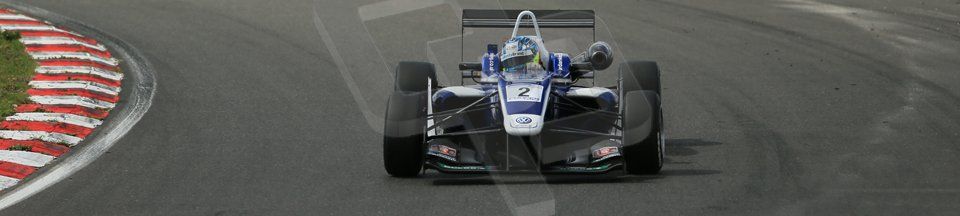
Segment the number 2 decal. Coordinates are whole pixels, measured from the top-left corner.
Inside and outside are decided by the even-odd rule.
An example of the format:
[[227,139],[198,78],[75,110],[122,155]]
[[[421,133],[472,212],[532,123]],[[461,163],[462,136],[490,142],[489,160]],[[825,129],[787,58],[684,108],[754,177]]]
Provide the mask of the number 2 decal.
[[509,102],[519,101],[528,102],[540,102],[543,91],[543,87],[538,85],[521,84],[519,85],[512,85],[506,87],[506,101]]
[[518,89],[521,92],[517,95],[520,96],[525,97],[529,97],[528,93],[530,92],[530,88],[526,87],[522,87]]

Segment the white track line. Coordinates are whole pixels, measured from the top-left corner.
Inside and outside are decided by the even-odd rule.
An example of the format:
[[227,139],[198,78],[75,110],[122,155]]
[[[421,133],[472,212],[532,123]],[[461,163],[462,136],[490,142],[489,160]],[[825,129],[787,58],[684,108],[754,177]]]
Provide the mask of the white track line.
[[24,15],[18,14],[0,14],[0,20],[19,20],[34,21],[38,21],[38,20]]
[[51,161],[56,158],[56,157],[39,153],[27,151],[0,150],[0,161],[11,162],[24,165],[35,167],[41,167],[47,164]]
[[75,80],[70,80],[66,81],[30,81],[29,84],[32,87],[38,89],[83,89],[98,92],[115,96],[119,94],[120,87],[109,86],[99,83],[89,81]]
[[75,105],[98,109],[112,109],[116,104],[86,97],[78,96],[30,96],[29,99],[34,102],[41,104],[48,105]]
[[0,175],[0,190],[4,190],[5,189],[13,186],[19,183],[21,181],[18,179],[14,178]]
[[10,121],[39,121],[56,122],[69,124],[76,125],[88,128],[94,128],[102,124],[101,120],[73,114],[61,113],[46,113],[34,112],[32,113],[17,113],[11,116],[6,117],[5,120]]
[[51,31],[67,33],[73,35],[83,37],[80,34],[73,32],[61,29],[56,27],[44,25],[0,25],[0,30],[8,31],[6,30],[15,31]]
[[45,37],[22,37],[20,40],[23,44],[28,45],[79,45],[101,51],[106,51],[106,49],[103,45],[99,44],[91,44],[87,42],[67,37]]
[[412,11],[430,7],[442,4],[446,2],[442,0],[389,0],[387,1],[381,1],[376,3],[364,5],[357,9],[358,14],[363,21],[366,21]]
[[48,142],[58,143],[65,144],[71,147],[79,143],[82,139],[77,137],[68,135],[66,134],[50,132],[40,131],[22,131],[0,130],[0,138],[18,140],[26,141],[27,140],[40,140]]
[[45,74],[89,74],[112,80],[119,81],[123,79],[123,74],[117,72],[106,70],[100,68],[87,66],[41,66],[36,68],[36,73]]
[[68,58],[85,60],[98,62],[112,66],[117,66],[119,62],[113,58],[105,58],[86,52],[29,52],[28,54],[32,56],[33,58],[38,60],[55,59],[61,59]]

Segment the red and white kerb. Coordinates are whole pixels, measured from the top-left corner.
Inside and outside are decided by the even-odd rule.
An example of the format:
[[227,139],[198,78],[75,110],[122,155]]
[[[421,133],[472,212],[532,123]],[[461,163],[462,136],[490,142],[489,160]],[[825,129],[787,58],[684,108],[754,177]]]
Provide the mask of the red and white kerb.
[[29,85],[29,103],[16,106],[14,115],[0,119],[0,190],[12,187],[41,167],[66,153],[94,131],[97,126],[101,125],[111,109],[118,103],[123,74],[119,73],[119,61],[115,59],[104,45],[95,40],[82,35],[56,26],[48,22],[22,14],[17,11],[0,8],[0,31],[17,31],[22,36],[20,40],[26,47],[26,51],[37,63],[36,73]]

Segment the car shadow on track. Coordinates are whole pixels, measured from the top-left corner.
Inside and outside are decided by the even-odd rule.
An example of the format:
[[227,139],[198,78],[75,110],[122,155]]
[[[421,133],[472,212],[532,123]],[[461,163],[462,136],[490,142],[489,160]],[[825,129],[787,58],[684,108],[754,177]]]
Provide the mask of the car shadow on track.
[[701,147],[710,146],[722,145],[722,143],[713,141],[709,141],[700,139],[667,139],[665,145],[665,152],[668,157],[665,159],[669,159],[669,156],[690,156],[695,155],[701,153],[696,149]]
[[427,173],[422,177],[428,179],[433,179],[432,185],[437,186],[476,185],[488,185],[505,184],[510,185],[533,184],[594,184],[617,183],[643,183],[648,181],[676,176],[689,176],[712,175],[723,173],[717,170],[679,169],[670,169],[668,170],[662,170],[658,175],[633,175],[611,176],[539,176],[535,175],[509,176],[500,175],[495,177],[488,175],[479,175],[465,176],[461,175],[453,176],[437,173]]
[[713,175],[723,173],[719,170],[701,169],[682,169],[672,168],[671,164],[686,164],[691,162],[685,162],[670,158],[673,157],[686,157],[695,155],[701,153],[697,149],[701,147],[721,145],[723,143],[698,139],[670,139],[666,141],[666,157],[663,163],[667,164],[659,174],[653,175],[624,175],[616,173],[612,173],[608,175],[550,175],[522,174],[478,175],[451,175],[432,172],[425,173],[422,177],[433,180],[432,184],[436,186],[475,185],[487,185],[506,184],[510,185],[527,184],[593,184],[616,183],[643,183],[653,180],[673,177]]

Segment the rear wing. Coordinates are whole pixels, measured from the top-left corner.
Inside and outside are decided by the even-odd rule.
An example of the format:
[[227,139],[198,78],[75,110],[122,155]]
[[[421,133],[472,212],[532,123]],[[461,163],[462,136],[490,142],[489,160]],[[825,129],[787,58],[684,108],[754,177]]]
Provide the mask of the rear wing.
[[[512,28],[516,27],[525,28],[538,28],[537,32],[539,37],[539,28],[589,28],[592,32],[593,41],[596,41],[596,18],[594,10],[529,10],[537,17],[534,19],[524,19],[517,23],[518,16],[525,10],[500,10],[478,9],[463,9],[461,21],[461,64],[458,65],[461,72],[461,84],[463,84],[463,79],[480,79],[481,63],[477,62],[463,62],[464,36],[466,28]],[[585,78],[590,79],[594,78],[593,68],[589,64],[579,63],[573,63],[570,70],[582,72],[581,78]],[[534,23],[536,19],[536,26]]]
[[[595,28],[595,15],[593,10],[530,10],[537,16],[539,27],[550,28]],[[516,19],[522,10],[491,10],[469,9],[464,9],[462,16],[462,26],[465,28],[513,28],[515,23]],[[529,20],[525,20],[521,23],[521,27],[532,27],[532,22]]]
[[[463,9],[461,21],[461,61],[463,61],[463,51],[464,47],[463,36],[466,28],[514,28],[518,15],[524,10],[502,10],[480,9]],[[530,10],[536,15],[538,26],[542,28],[591,28],[593,41],[596,41],[596,28],[595,30],[596,18],[594,10]],[[519,27],[527,28],[534,27],[532,20],[526,19],[521,21]]]

